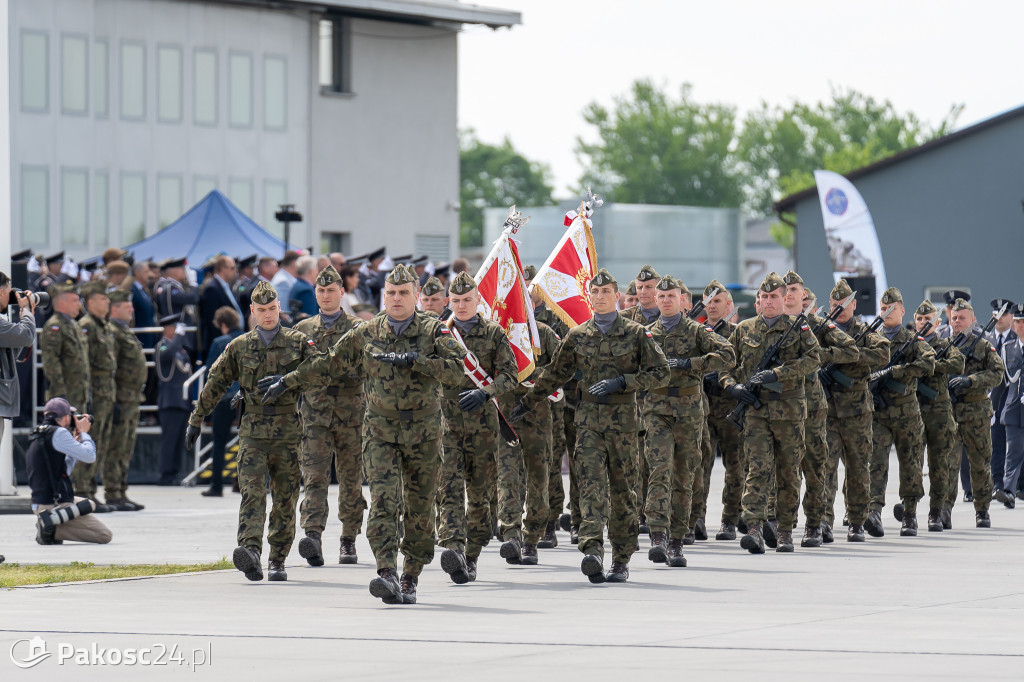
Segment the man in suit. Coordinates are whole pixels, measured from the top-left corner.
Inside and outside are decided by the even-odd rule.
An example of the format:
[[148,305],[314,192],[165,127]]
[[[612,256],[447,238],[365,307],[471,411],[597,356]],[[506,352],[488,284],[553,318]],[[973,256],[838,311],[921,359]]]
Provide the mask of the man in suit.
[[[1000,490],[1005,472],[1005,464],[1007,455],[1006,432],[1001,416],[1008,390],[1008,373],[1004,373],[1002,380],[990,393],[994,414],[991,426],[992,445],[991,464],[995,492]],[[1006,365],[1006,356],[1003,351],[1017,339],[1012,327],[1014,302],[998,297],[990,302],[995,312],[1006,306],[1006,312],[997,319],[994,329],[984,337],[989,341]]]
[[1005,367],[1004,381],[1007,389],[1005,394],[1001,414],[997,414],[999,423],[1005,428],[1006,448],[1002,480],[996,479],[994,497],[1008,508],[1014,508],[1016,493],[1024,460],[1024,398],[1022,370],[1024,370],[1024,303],[1020,303],[1012,308],[1012,329],[1013,339],[1005,341],[1001,349],[1001,353]]
[[222,307],[231,307],[241,318],[242,312],[232,291],[232,286],[237,278],[237,269],[234,259],[225,255],[218,255],[215,260],[211,276],[201,286],[199,301],[200,305],[201,330],[203,345],[203,357],[208,359],[214,339],[222,334],[214,320],[215,313]]
[[296,280],[290,291],[290,306],[293,321],[297,322],[315,316],[319,314],[319,308],[313,287],[318,274],[316,259],[311,256],[302,256],[297,260],[296,275]]

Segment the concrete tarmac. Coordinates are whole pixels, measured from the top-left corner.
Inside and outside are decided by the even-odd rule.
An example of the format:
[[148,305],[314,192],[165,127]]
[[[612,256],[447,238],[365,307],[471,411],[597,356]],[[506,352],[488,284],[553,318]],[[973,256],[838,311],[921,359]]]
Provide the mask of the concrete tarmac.
[[[1024,669],[1024,529],[1024,512],[992,503],[992,529],[975,529],[973,506],[957,502],[951,531],[901,539],[890,509],[896,498],[898,464],[893,456],[883,538],[851,545],[840,527],[835,544],[783,554],[749,555],[735,542],[705,541],[684,549],[690,566],[675,570],[647,561],[647,537],[642,537],[627,584],[591,586],[578,569],[582,556],[561,531],[557,549],[540,551],[539,567],[508,566],[498,555],[497,541],[484,550],[476,583],[457,587],[441,572],[437,554],[420,579],[418,605],[386,606],[370,596],[366,587],[375,574],[368,542],[358,537],[359,565],[336,565],[338,522],[332,518],[325,534],[326,567],[309,568],[292,547],[286,583],[251,583],[235,570],[173,576],[0,590],[0,679],[131,679],[193,668],[201,678],[308,680],[627,680],[634,678],[837,680],[1022,678]],[[102,515],[116,536],[109,546],[37,546],[30,516],[0,516],[0,552],[10,562],[189,563],[231,556],[239,497],[201,498],[198,489],[139,487],[129,494],[149,506],[144,512]],[[11,659],[28,660],[31,637],[41,636],[50,655],[29,670],[19,670]],[[708,521],[712,537],[719,520],[722,468],[716,461]],[[127,665],[124,658],[132,648],[167,665]]]

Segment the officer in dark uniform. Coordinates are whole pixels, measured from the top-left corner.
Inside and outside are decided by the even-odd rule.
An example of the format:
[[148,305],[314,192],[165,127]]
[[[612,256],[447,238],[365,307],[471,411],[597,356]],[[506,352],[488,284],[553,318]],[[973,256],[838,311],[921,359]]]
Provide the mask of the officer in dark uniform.
[[[992,447],[991,468],[995,489],[999,488],[1004,475],[1007,449],[1006,430],[1001,418],[1009,386],[1009,376],[1005,372],[1000,383],[992,389],[990,395],[994,412],[991,428]],[[1003,298],[997,298],[990,302],[994,313],[1006,307],[1005,311],[996,323],[994,329],[985,336],[1006,366],[1004,349],[1016,342],[1017,337],[1012,328],[1012,321],[1014,302]]]
[[163,328],[163,336],[156,345],[154,359],[159,386],[158,391],[158,417],[162,432],[162,441],[159,462],[161,475],[158,484],[164,486],[178,484],[177,478],[184,449],[184,432],[192,403],[182,395],[184,382],[193,373],[186,345],[186,336],[182,328],[180,313],[162,317],[158,322]]
[[[161,276],[155,285],[154,292],[157,314],[161,318],[176,314],[181,316],[180,321],[184,326],[196,326],[198,319],[196,308],[199,298],[199,290],[187,288],[186,258],[176,259],[170,258],[160,263]],[[190,352],[197,350],[195,333],[188,333],[185,340]]]

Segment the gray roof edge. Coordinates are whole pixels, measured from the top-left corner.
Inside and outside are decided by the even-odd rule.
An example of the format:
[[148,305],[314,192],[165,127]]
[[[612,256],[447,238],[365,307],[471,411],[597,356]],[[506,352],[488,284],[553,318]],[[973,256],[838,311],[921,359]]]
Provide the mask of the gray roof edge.
[[279,8],[286,6],[302,6],[327,10],[346,10],[358,13],[382,18],[393,17],[397,18],[485,25],[492,28],[509,27],[522,23],[521,12],[458,2],[454,0],[241,0],[218,0],[230,4]]

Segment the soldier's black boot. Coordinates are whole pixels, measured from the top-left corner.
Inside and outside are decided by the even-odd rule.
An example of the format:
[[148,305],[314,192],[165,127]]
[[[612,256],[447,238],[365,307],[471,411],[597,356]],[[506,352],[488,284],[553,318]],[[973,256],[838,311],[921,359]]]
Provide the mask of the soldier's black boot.
[[693,545],[696,539],[694,528],[690,528],[684,536],[682,541],[684,545]]
[[538,565],[538,551],[537,553],[538,545],[536,544],[527,544],[529,543],[523,545],[521,555],[521,564],[526,565]]
[[894,518],[898,521],[902,523],[905,512],[905,506],[902,502],[894,504],[893,510]]
[[777,548],[778,544],[778,523],[776,519],[769,519],[762,525],[762,532],[764,543],[770,548]]
[[474,557],[466,556],[466,571],[470,582],[477,580],[477,571],[478,557]]
[[793,535],[791,530],[785,530],[780,532],[779,530],[776,551],[779,552],[794,552]]
[[607,578],[604,571],[601,556],[592,554],[585,556],[581,563],[581,572],[586,575],[591,583],[598,584],[606,582]]
[[991,528],[991,522],[988,510],[976,511],[976,528]]
[[917,537],[918,523],[915,514],[904,513],[900,533],[901,537]]
[[716,536],[716,540],[720,540],[730,541],[736,539],[736,526],[730,522],[723,520]]
[[471,578],[469,576],[466,557],[463,551],[459,550],[446,549],[441,553],[440,563],[443,571],[448,574],[453,582],[457,584],[464,584],[470,582]]
[[260,555],[258,551],[248,547],[238,546],[233,552],[232,560],[235,568],[244,573],[246,578],[251,581],[260,581],[264,578],[260,562]]
[[268,581],[287,581],[287,575],[283,561],[275,560],[269,560],[268,565]]
[[145,509],[145,505],[142,504],[125,497],[122,501],[134,507],[134,511],[140,511]]
[[834,536],[833,531],[831,525],[827,522],[823,521],[821,524],[820,531],[822,544],[829,544],[834,542]]
[[572,545],[577,545],[579,540],[579,530],[578,526],[571,526],[570,531],[570,541]]
[[404,602],[401,585],[393,569],[385,568],[378,571],[378,577],[370,581],[369,586],[369,590],[371,595],[382,600],[386,604],[400,604]]
[[549,549],[557,547],[558,542],[555,532],[555,522],[549,522],[546,527],[545,533],[544,534],[537,544],[537,548],[542,548]]
[[323,566],[325,562],[322,554],[321,533],[317,531],[310,530],[305,532],[305,536],[298,542],[298,549],[300,556],[307,560],[309,566]]
[[644,514],[639,514],[639,533],[644,534],[649,534],[650,530],[646,518]]
[[738,533],[742,534],[746,534],[748,531],[748,527],[745,521],[741,517],[737,522],[736,526]]
[[572,527],[571,514],[567,513],[562,513],[558,520],[558,524],[561,530],[568,532],[570,531]]
[[610,569],[607,575],[607,582],[621,583],[627,581],[629,577],[628,563],[617,561],[613,561]]
[[694,530],[695,539],[700,541],[704,541],[708,540],[708,537],[705,520],[703,519],[698,519],[695,525]]
[[339,558],[339,564],[356,564],[358,559],[355,546],[355,538],[341,537],[340,541]]
[[928,532],[941,532],[943,528],[942,518],[940,510],[933,508],[929,510],[927,525],[928,524]]
[[655,563],[666,563],[668,556],[668,543],[666,533],[662,531],[654,531],[651,535],[651,547],[649,550],[648,559]]
[[51,527],[48,529],[44,526],[41,519],[37,518],[37,531],[36,540],[39,545],[60,545],[64,542],[55,538],[56,527]]
[[805,531],[801,543],[801,547],[820,547],[822,544],[822,533],[821,526],[815,527],[809,525],[805,527]]
[[418,577],[403,573],[400,580],[402,603],[407,604],[415,604],[417,600],[416,590],[418,582]]
[[506,540],[502,544],[499,551],[500,556],[505,559],[508,564],[516,565],[522,563],[522,542],[519,538],[513,537]]
[[682,550],[682,543],[681,539],[673,539],[669,541],[668,557],[666,563],[669,567],[686,567],[687,562]]
[[746,533],[741,540],[741,547],[752,554],[763,554],[765,551],[765,542],[762,533],[762,524],[758,521],[754,521],[747,524],[748,528]]
[[948,530],[952,528],[951,521],[951,509],[943,509],[941,512],[941,517],[943,530]]
[[848,529],[847,542],[865,542],[865,527],[861,524],[851,524]]
[[874,510],[869,512],[864,525],[866,530],[871,536],[876,538],[884,536],[884,529],[882,525],[880,511]]

